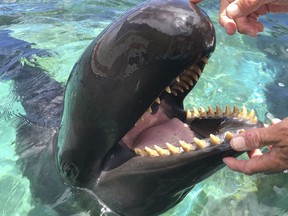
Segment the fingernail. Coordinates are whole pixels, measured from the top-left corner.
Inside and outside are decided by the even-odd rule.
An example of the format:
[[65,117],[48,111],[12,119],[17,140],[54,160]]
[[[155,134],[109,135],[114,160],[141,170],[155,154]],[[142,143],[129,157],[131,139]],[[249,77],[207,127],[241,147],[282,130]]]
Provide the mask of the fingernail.
[[232,139],[230,143],[231,147],[236,150],[239,151],[244,150],[245,144],[245,139],[242,137],[236,137]]
[[277,118],[273,118],[275,119],[272,119],[272,124],[276,124],[280,122],[281,122],[281,120]]
[[259,34],[251,31],[250,31],[245,34],[249,35],[251,37],[257,37],[258,35]]
[[257,37],[258,36],[260,32],[259,33],[257,29],[251,29],[247,34],[252,37]]
[[233,35],[236,31],[236,25],[233,23],[229,23],[228,21],[225,25],[225,29],[227,34],[229,35]]
[[227,9],[227,16],[231,18],[235,18],[235,17],[240,15],[241,12],[237,4],[236,3],[232,3],[227,7],[226,11]]

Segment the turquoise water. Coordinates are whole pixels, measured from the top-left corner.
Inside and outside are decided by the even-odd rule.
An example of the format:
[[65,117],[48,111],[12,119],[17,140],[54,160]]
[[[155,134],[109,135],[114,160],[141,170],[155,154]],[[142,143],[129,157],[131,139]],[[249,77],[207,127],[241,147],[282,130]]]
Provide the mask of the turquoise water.
[[[223,108],[227,104],[232,105],[245,105],[249,109],[255,109],[263,122],[268,122],[271,115],[282,118],[288,115],[287,93],[288,79],[287,73],[288,47],[288,22],[287,15],[271,15],[263,18],[266,28],[264,33],[255,38],[251,38],[238,34],[232,37],[227,35],[217,22],[218,6],[213,0],[202,3],[202,7],[209,14],[215,24],[217,37],[217,47],[208,64],[202,77],[193,91],[186,100],[186,108],[220,104]],[[118,17],[126,10],[143,1],[135,0],[110,1],[100,0],[64,0],[60,1],[38,0],[0,0],[0,30],[11,30],[13,37],[36,44],[32,47],[49,50],[51,57],[38,57],[37,61],[52,77],[61,82],[65,83],[73,65],[85,48],[110,22]],[[229,215],[257,215],[288,215],[288,175],[282,174],[267,175],[261,174],[249,177],[224,168],[195,187],[193,191],[178,205],[164,215],[185,215],[189,216],[208,215],[222,216]],[[25,113],[17,98],[12,91],[12,81],[0,82],[0,159],[1,163],[0,176],[0,215],[5,216],[27,215],[34,205],[29,189],[29,181],[23,177],[17,165],[17,156],[14,151],[16,116]]]

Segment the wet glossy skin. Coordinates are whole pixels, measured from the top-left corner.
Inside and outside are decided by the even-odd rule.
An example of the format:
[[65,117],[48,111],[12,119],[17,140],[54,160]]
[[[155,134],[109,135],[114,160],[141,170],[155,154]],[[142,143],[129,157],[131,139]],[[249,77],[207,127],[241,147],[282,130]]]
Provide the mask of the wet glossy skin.
[[[215,47],[215,37],[213,25],[207,16],[194,5],[189,4],[187,0],[173,1],[154,0],[139,6],[129,12],[114,22],[99,35],[86,50],[72,71],[68,82],[65,96],[64,113],[58,139],[58,164],[60,171],[66,182],[72,185],[91,189],[109,208],[122,215],[156,215],[167,210],[182,200],[195,184],[213,173],[221,166],[223,156],[236,154],[230,148],[228,143],[218,146],[174,156],[153,158],[136,156],[134,152],[126,147],[118,144],[122,137],[133,127],[135,123],[161,93],[166,86],[170,85],[182,71],[197,62],[203,57],[209,57]],[[205,132],[205,125],[217,125],[226,120],[221,118],[203,123]],[[181,109],[183,100],[188,92],[185,92],[176,99],[176,103]],[[197,128],[199,124],[195,121],[191,123],[191,127]]]
[[215,43],[214,30],[210,21],[206,15],[202,14],[196,6],[189,5],[187,1],[159,1],[148,2],[132,10],[111,25],[90,45],[74,68],[68,82],[65,97],[65,107],[58,141],[59,151],[59,163],[61,168],[66,162],[73,165],[79,174],[68,179],[83,184],[92,183],[101,173],[101,166],[106,155],[134,124],[166,86],[172,82],[183,70],[204,56],[209,56],[214,49]]
[[[117,144],[166,86],[170,84],[183,70],[193,64],[202,57],[207,56],[214,50],[215,42],[214,29],[208,17],[195,6],[189,4],[187,0],[177,1],[164,1],[160,0],[149,2],[135,8],[113,23],[89,46],[74,68],[68,82],[65,97],[64,112],[58,140],[58,161],[61,172],[67,182],[74,185],[90,188],[113,210],[124,215],[155,215],[169,208],[179,202],[194,184],[211,170],[220,164],[220,156],[216,156],[219,164],[215,164],[216,157],[212,158],[213,166],[202,164],[197,173],[193,163],[202,163],[192,155],[169,157],[162,159],[154,159],[142,157],[136,157],[132,151],[125,150]],[[114,162],[106,154],[117,147]],[[191,166],[194,172],[184,178]],[[105,168],[106,163],[109,168],[113,163],[113,169]],[[177,178],[170,179],[176,174]]]

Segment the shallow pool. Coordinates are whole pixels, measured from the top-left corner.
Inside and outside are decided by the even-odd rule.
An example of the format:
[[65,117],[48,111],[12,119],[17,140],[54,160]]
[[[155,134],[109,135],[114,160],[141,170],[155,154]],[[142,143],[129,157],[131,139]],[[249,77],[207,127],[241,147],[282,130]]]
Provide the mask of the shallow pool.
[[[215,24],[217,37],[217,46],[203,75],[192,93],[186,99],[186,107],[191,109],[200,105],[204,107],[219,105],[224,108],[226,104],[240,106],[244,105],[249,109],[255,109],[261,121],[269,123],[269,119],[276,117],[283,118],[288,116],[288,77],[287,73],[288,65],[288,15],[269,15],[262,19],[267,29],[256,38],[252,38],[238,34],[232,37],[227,35],[217,22],[218,6],[213,0],[207,0],[200,5],[209,15]],[[88,44],[113,20],[122,14],[127,9],[143,1],[137,0],[69,0],[55,1],[45,0],[0,0],[0,33],[8,32],[15,38],[32,43],[34,48],[48,51],[49,55],[37,58],[37,63],[46,70],[56,80],[65,83],[74,64]],[[178,205],[164,215],[196,216],[201,215],[227,216],[288,215],[288,175],[284,174],[244,176],[224,168],[203,182],[195,186],[192,192]],[[17,163],[18,158],[14,151],[14,147],[16,132],[15,126],[21,115],[25,113],[16,95],[13,94],[12,83],[9,79],[0,81],[0,159],[1,163],[0,178],[0,215],[5,216],[27,215],[35,204],[29,190],[29,181],[23,177]],[[4,59],[0,61],[0,71],[4,70],[3,65],[7,64]],[[1,49],[1,40],[0,42],[0,55],[5,55],[6,50]],[[48,209],[46,215],[53,215]],[[25,62],[25,57],[17,60]]]

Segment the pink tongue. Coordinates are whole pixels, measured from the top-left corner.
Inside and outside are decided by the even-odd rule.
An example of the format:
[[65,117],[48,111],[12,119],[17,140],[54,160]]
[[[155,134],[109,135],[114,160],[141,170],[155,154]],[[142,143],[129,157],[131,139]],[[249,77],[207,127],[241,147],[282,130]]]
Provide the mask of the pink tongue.
[[165,144],[167,143],[167,142],[176,146],[180,146],[179,141],[180,140],[184,141],[191,144],[194,138],[194,133],[190,130],[188,126],[176,118],[173,118],[155,126],[153,126],[144,130],[137,138],[133,146],[133,148],[139,148],[144,149],[146,145],[147,147],[154,148],[154,144],[164,148],[167,148]]

